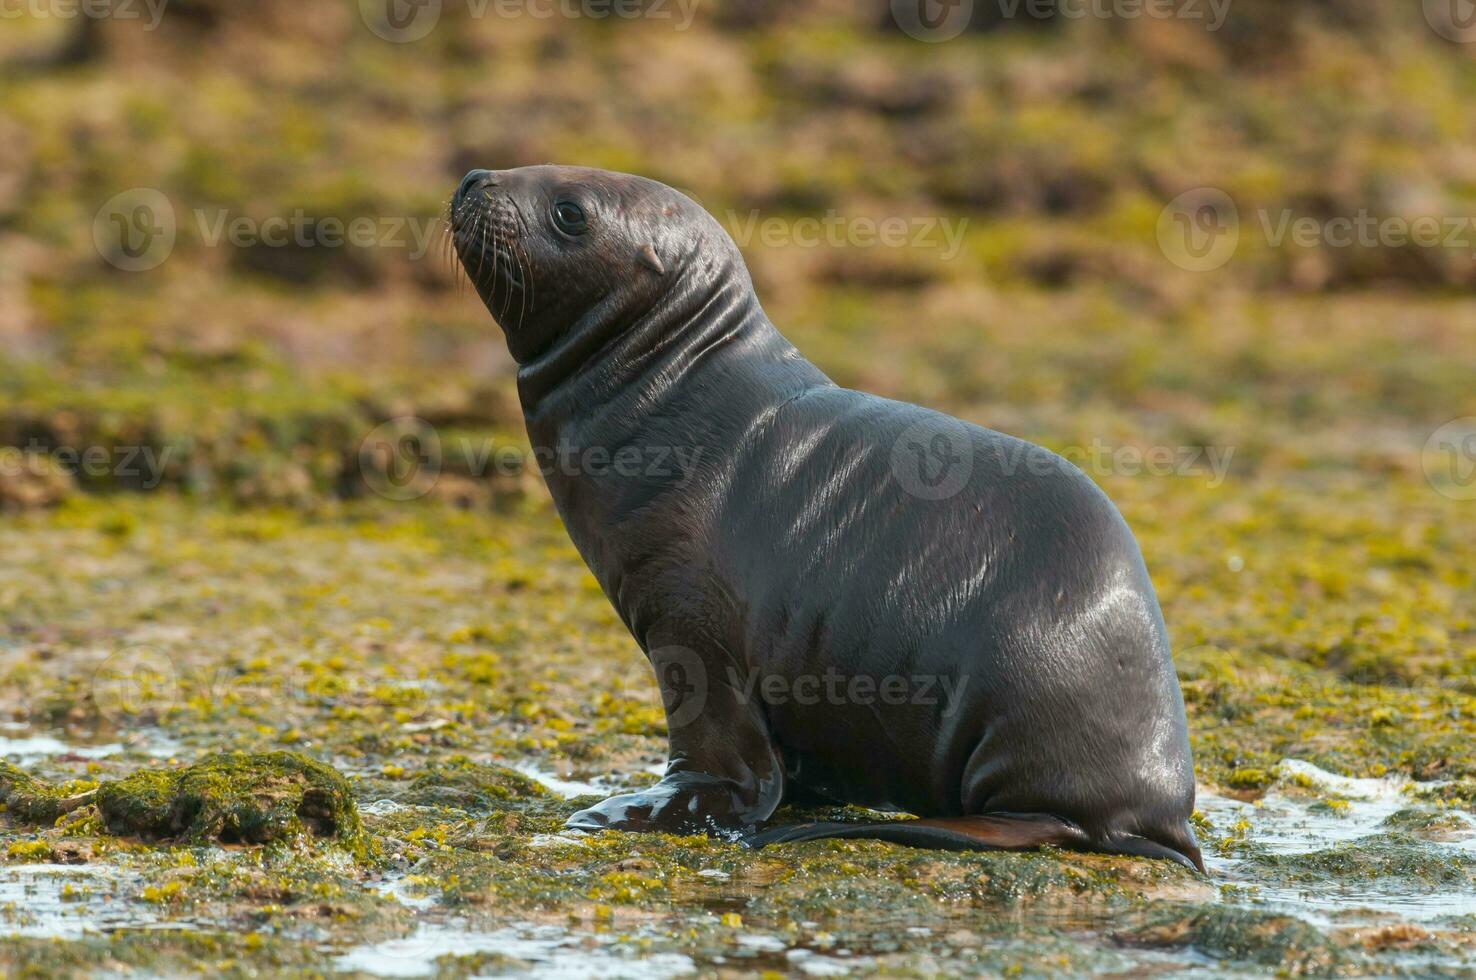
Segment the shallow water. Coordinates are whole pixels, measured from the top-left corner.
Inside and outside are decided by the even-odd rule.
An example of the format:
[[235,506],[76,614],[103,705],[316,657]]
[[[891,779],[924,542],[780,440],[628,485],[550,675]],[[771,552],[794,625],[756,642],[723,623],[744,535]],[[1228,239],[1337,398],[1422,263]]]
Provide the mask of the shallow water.
[[[1476,855],[1476,822],[1470,815],[1420,800],[1405,780],[1343,778],[1296,759],[1278,766],[1276,785],[1255,804],[1204,793],[1199,807],[1218,833],[1226,834],[1244,821],[1244,846],[1226,854],[1206,855],[1224,903],[1287,914],[1324,929],[1403,922],[1438,928],[1448,917],[1476,914],[1476,888],[1431,885],[1417,878],[1392,876],[1285,883],[1264,862],[1266,856],[1316,855],[1343,847],[1380,847],[1393,833],[1405,848],[1413,840],[1432,857]],[[338,966],[389,976],[422,976],[434,971],[435,957],[449,952],[504,957],[503,966],[532,977],[600,976],[648,978],[681,976],[696,970],[695,962],[682,955],[667,953],[632,961],[628,937],[616,940],[550,926],[467,932],[453,924],[424,924],[410,937],[351,950],[337,959]],[[1063,922],[1057,943],[1090,956],[1098,973],[1123,976],[1163,975],[1250,976],[1260,972],[1244,964],[1221,962],[1193,950],[1113,949],[1096,928]],[[878,965],[866,950],[817,950],[792,937],[747,931],[736,937],[730,954],[707,960],[703,965],[792,971],[814,976],[865,974]],[[1416,839],[1389,826],[1395,814],[1444,817],[1441,839]],[[563,780],[529,764],[517,769],[566,797],[610,790],[608,786]],[[580,834],[549,834],[533,839],[534,846],[554,846],[578,841]],[[1420,953],[1399,956],[1404,967],[1419,972]],[[1025,940],[994,939],[985,944],[1000,950]],[[698,872],[716,883],[728,878],[724,871]],[[425,910],[423,900],[402,896],[406,904]],[[931,930],[921,925],[908,933],[926,938]]]
[[122,753],[125,747],[119,742],[93,746],[70,745],[52,736],[42,735],[33,735],[17,738],[0,736],[0,756],[21,766],[29,765],[41,760],[63,755],[75,756],[90,759],[98,759]]
[[[1198,806],[1213,828],[1208,839],[1229,838],[1219,853],[1207,847],[1206,857],[1221,903],[1290,915],[1324,930],[1406,922],[1438,930],[1454,917],[1476,915],[1476,891],[1466,870],[1476,861],[1476,818],[1419,798],[1411,784],[1399,779],[1351,779],[1293,759],[1280,764],[1275,784],[1255,803],[1204,793]],[[437,971],[437,958],[448,955],[486,958],[488,970],[538,978],[587,977],[663,980],[714,966],[832,976],[869,973],[883,965],[885,945],[840,949],[814,941],[816,937],[743,929],[718,950],[686,955],[669,933],[553,925],[496,925],[465,922],[437,901],[438,890],[401,873],[364,886],[404,907],[414,918],[413,932],[402,938],[325,948],[336,968],[389,977],[427,976]],[[122,929],[192,926],[163,908],[138,901],[145,882],[136,871],[98,863],[86,865],[0,864],[0,935],[70,939]],[[1050,942],[1092,962],[1097,973],[1127,976],[1190,973],[1197,976],[1239,976],[1246,964],[1218,962],[1193,950],[1116,948],[1099,920],[1064,912],[1061,922],[1049,925]],[[118,743],[77,748],[51,736],[0,737],[0,755],[31,762],[68,754],[97,759],[125,751]],[[612,786],[560,777],[526,762],[514,768],[564,797],[607,793]],[[1326,871],[1318,856],[1341,854],[1340,848],[1363,854],[1395,853],[1402,861],[1374,865],[1366,875]],[[998,935],[982,928],[979,939],[987,949],[1025,948],[1040,937]],[[919,923],[906,932],[926,946],[941,940],[946,923]],[[1435,883],[1414,872],[1428,865],[1465,874],[1457,885]],[[564,846],[584,838],[567,832],[534,836],[533,846]],[[363,805],[365,816],[391,816],[407,806],[386,800]],[[715,887],[727,886],[729,874],[712,868],[695,874]],[[1427,818],[1440,818],[1437,832],[1409,830]],[[1419,953],[1410,952],[1400,962],[1419,973]],[[688,907],[701,920],[712,913]],[[1448,957],[1429,966],[1451,967]],[[939,946],[940,957],[958,953]]]
[[515,968],[517,975],[542,980],[582,980],[591,976],[610,980],[661,980],[695,973],[696,965],[688,956],[675,953],[642,954],[637,941],[573,934],[554,925],[480,932],[454,923],[421,925],[410,937],[360,946],[337,957],[333,964],[341,971],[358,971],[381,977],[418,977],[434,974],[438,957],[486,955],[498,957],[504,969]]
[[1243,820],[1248,824],[1246,853],[1227,855],[1206,854],[1206,864],[1221,885],[1239,886],[1221,889],[1222,900],[1290,914],[1321,927],[1364,925],[1394,921],[1431,925],[1449,917],[1476,914],[1476,887],[1432,885],[1411,877],[1374,876],[1352,881],[1333,878],[1319,882],[1279,883],[1256,858],[1258,854],[1291,856],[1333,853],[1349,846],[1376,848],[1390,840],[1389,818],[1403,811],[1442,817],[1457,825],[1439,835],[1445,839],[1417,839],[1416,846],[1431,858],[1476,858],[1476,821],[1467,813],[1418,800],[1407,780],[1349,778],[1330,773],[1300,760],[1285,760],[1277,769],[1278,783],[1261,799],[1252,804],[1210,794],[1202,794],[1197,805],[1218,831],[1225,832]]
[[178,743],[158,733],[153,733],[146,739],[135,740],[127,745],[117,742],[88,745],[65,742],[50,734],[31,734],[30,726],[8,722],[0,727],[16,735],[0,735],[0,757],[21,767],[25,767],[47,759],[63,756],[90,759],[101,759],[133,751],[155,758],[169,758],[178,753],[180,747]]
[[[647,953],[643,947],[655,935],[635,934],[606,935],[572,932],[557,926],[536,926],[480,931],[453,923],[423,924],[409,937],[356,947],[338,956],[333,963],[341,971],[355,970],[382,977],[416,977],[434,974],[439,956],[497,956],[500,969],[541,980],[580,980],[593,976],[615,980],[658,980],[695,974],[698,965],[684,953]],[[841,976],[866,971],[874,965],[872,958],[839,951],[834,955],[791,945],[783,940],[763,933],[741,933],[736,940],[737,954],[718,958],[720,965],[742,968],[785,966],[810,976]]]
[[148,926],[160,920],[148,908],[130,900],[130,882],[113,868],[103,865],[68,866],[49,864],[23,864],[0,867],[0,935],[68,939],[77,939],[88,933],[127,927]]
[[600,781],[606,785],[599,785],[593,782],[565,779],[533,762],[508,763],[506,767],[533,780],[552,792],[567,799],[589,795],[603,796],[615,792],[614,780],[604,779]]

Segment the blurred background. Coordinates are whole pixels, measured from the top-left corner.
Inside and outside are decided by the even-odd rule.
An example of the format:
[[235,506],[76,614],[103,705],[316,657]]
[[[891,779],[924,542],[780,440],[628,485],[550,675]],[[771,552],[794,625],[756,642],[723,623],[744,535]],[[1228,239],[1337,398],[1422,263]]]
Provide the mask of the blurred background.
[[[464,171],[557,161],[637,172],[687,190],[739,238],[772,318],[839,383],[927,403],[1058,447],[1106,442],[1235,447],[1233,473],[1249,478],[1270,461],[1310,467],[1419,468],[1419,449],[1440,424],[1475,413],[1476,149],[1476,28],[1462,35],[1461,5],[1377,0],[980,1],[964,2],[717,0],[391,0],[231,3],[226,0],[106,0],[88,17],[68,3],[31,0],[7,8],[0,42],[0,444],[35,449],[146,444],[168,458],[147,479],[96,467],[0,490],[13,507],[154,480],[187,493],[242,503],[315,504],[359,491],[356,454],[365,433],[384,420],[412,414],[448,431],[521,438],[509,363],[497,328],[465,289],[431,233]],[[1378,228],[1424,218],[1442,222],[1434,244],[1415,244]],[[1338,245],[1336,218],[1380,223]],[[488,488],[453,483],[456,495],[491,501]],[[1216,250],[1173,246],[1186,233]]]
[[[102,779],[227,748],[304,751],[348,774],[386,868],[416,868],[428,912],[586,923],[661,921],[658,949],[692,951],[703,968],[799,943],[918,957],[915,973],[1143,974],[1120,964],[1124,942],[1243,962],[1250,975],[1330,972],[1347,957],[1418,975],[1471,960],[1476,754],[1476,6],[1458,0],[0,0],[0,726],[0,753],[56,779]],[[1221,888],[1191,889],[1131,862],[1052,855],[899,856],[882,847],[810,853],[801,869],[713,844],[649,845],[633,864],[619,841],[588,850],[553,840],[578,795],[651,782],[665,759],[665,717],[647,665],[571,547],[531,466],[503,337],[446,254],[441,214],[463,173],[549,162],[640,172],[684,190],[716,216],[743,248],[770,318],[837,383],[928,405],[1061,451],[1107,490],[1137,533],[1171,630],[1201,786],[1196,828]],[[154,893],[148,919],[229,922],[217,943],[259,968],[324,968],[318,898],[339,945],[404,933],[406,909],[357,869],[291,852],[279,867],[289,884]],[[0,946],[0,965],[52,976],[61,954],[157,966],[160,932],[120,933],[74,946]],[[10,859],[77,843],[55,827],[9,847]],[[1097,902],[1089,936],[1058,912]],[[259,926],[290,939],[262,951],[240,937]],[[772,934],[766,946],[734,945],[743,924]],[[970,929],[1005,937],[981,962]],[[1050,915],[1021,914],[1025,895],[1046,896]]]

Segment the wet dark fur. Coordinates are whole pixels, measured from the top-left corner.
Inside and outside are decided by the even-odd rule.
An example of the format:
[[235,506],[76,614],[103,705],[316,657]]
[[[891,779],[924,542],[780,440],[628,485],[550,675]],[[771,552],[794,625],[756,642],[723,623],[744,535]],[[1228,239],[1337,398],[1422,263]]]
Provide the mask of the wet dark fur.
[[[663,185],[641,178],[570,167],[469,174],[452,204],[453,245],[473,285],[506,334],[534,450],[632,449],[644,456],[681,449],[696,460],[684,469],[553,468],[547,483],[571,537],[656,671],[668,709],[671,763],[657,786],[612,798],[569,819],[570,828],[724,833],[757,846],[820,837],[865,837],[930,847],[1031,848],[1042,844],[1171,859],[1203,870],[1189,822],[1195,789],[1184,710],[1159,607],[1134,538],[1111,503],[1085,475],[1043,449],[920,407],[839,388],[792,347],[766,318],[732,239],[699,206]],[[784,800],[835,801],[915,813],[920,821],[763,827]],[[763,697],[768,678],[790,696],[826,676],[907,679],[907,699]],[[559,200],[577,200],[590,219],[583,236],[560,233],[550,215]],[[929,485],[929,458],[967,468],[967,480],[940,497]],[[953,711],[940,695],[945,681],[959,693]]]

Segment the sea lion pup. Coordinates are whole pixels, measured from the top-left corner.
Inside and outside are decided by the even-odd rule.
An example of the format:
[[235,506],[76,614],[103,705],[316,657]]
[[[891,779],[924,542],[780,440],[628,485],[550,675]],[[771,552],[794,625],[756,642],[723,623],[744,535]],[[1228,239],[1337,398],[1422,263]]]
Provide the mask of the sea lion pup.
[[[758,845],[845,836],[951,849],[1026,849],[1044,845],[1169,859],[1204,870],[1189,822],[1195,791],[1185,714],[1159,606],[1134,538],[1113,504],[1081,471],[1040,447],[916,406],[838,387],[800,354],[765,317],[736,244],[710,215],[684,195],[649,179],[582,168],[544,166],[468,174],[451,202],[453,242],[465,271],[507,337],[531,444],[572,540],[655,670],[667,710],[671,761],[657,785],[609,799],[568,819],[570,829],[716,833]],[[923,819],[762,828],[782,801],[833,801],[913,814]]]

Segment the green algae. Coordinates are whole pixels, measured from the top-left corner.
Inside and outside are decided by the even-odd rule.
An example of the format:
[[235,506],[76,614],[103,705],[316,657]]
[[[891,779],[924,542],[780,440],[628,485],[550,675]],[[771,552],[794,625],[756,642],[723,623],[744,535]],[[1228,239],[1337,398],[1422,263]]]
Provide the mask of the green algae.
[[102,819],[109,833],[155,840],[263,844],[307,838],[334,838],[354,848],[363,849],[367,841],[347,779],[330,767],[294,752],[275,752],[265,754],[227,753],[209,757],[180,770],[143,770],[116,782],[101,783],[96,799]]
[[94,787],[89,787],[84,783],[73,783],[60,787],[53,786],[28,774],[8,763],[0,762],[0,802],[10,820],[27,825],[51,825],[64,815],[74,811],[90,802],[94,794]]
[[1268,879],[1305,884],[1336,882],[1347,885],[1377,881],[1391,882],[1407,888],[1476,891],[1476,857],[1456,852],[1436,853],[1421,839],[1400,834],[1384,834],[1302,854],[1259,854],[1251,860],[1266,872]]
[[262,970],[299,975],[328,972],[328,958],[308,945],[253,930],[240,932],[173,929],[120,930],[106,937],[97,936],[66,943],[40,938],[10,938],[0,948],[0,963],[9,977],[42,980],[71,977],[90,977],[127,970],[149,975],[209,975],[225,977],[259,976]]
[[1319,930],[1293,917],[1226,907],[1212,907],[1201,909],[1181,909],[1169,914],[1161,914],[1131,931],[1118,934],[1118,941],[1129,944],[1175,948],[1194,947],[1219,958],[1258,964],[1292,976],[1330,976],[1338,972],[1346,958],[1333,942]]
[[[994,949],[1017,912],[1041,923],[1027,942],[1056,949],[1063,969],[1106,968],[1107,948],[1066,941],[1063,934],[1104,936],[1176,902],[1212,909],[1214,886],[1172,864],[1048,851],[1029,854],[932,854],[867,842],[816,842],[755,853],[720,841],[611,833],[581,838],[561,830],[580,802],[557,797],[504,763],[531,759],[581,778],[640,785],[665,747],[659,734],[633,734],[619,719],[660,705],[646,669],[551,516],[534,514],[514,520],[429,508],[356,508],[337,514],[218,510],[168,498],[92,500],[18,523],[10,540],[34,604],[62,617],[81,605],[75,591],[49,587],[43,560],[91,583],[134,569],[141,587],[111,598],[113,620],[149,636],[160,613],[188,622],[209,613],[212,629],[159,645],[176,666],[174,700],[156,711],[167,732],[202,748],[232,744],[263,755],[304,744],[363,773],[349,785],[374,855],[343,870],[332,865],[334,848],[295,849],[293,865],[233,865],[197,850],[220,838],[183,839],[169,819],[179,769],[146,768],[131,786],[143,820],[167,836],[132,845],[83,807],[68,820],[98,863],[136,862],[164,916],[227,914],[285,928],[323,921],[336,936],[374,941],[403,928],[401,901],[375,891],[379,877],[428,911],[493,924],[508,916],[569,921],[576,932],[614,922],[656,922],[660,948],[695,950],[699,957],[736,955],[719,917],[739,915],[745,929],[795,943],[819,929],[831,943],[866,951],[893,944],[901,973],[923,957],[1001,971],[1032,962],[1026,954]],[[1310,756],[1356,774],[1414,776],[1424,728],[1395,729],[1362,746],[1337,737],[1367,706],[1338,681],[1306,685],[1309,668],[1218,650],[1189,650],[1184,660],[1191,722],[1203,776],[1220,783],[1237,769],[1257,768],[1266,782],[1245,796],[1273,789],[1309,805],[1332,802],[1313,782],[1279,767],[1280,751]],[[1277,861],[1260,854],[1252,833],[1229,849],[1253,880],[1293,888],[1460,889],[1443,858],[1421,859],[1418,846],[1368,842],[1369,855]],[[1223,923],[1151,950],[1218,951],[1227,963],[1317,962],[1313,938],[1260,927],[1227,939]],[[49,764],[46,774],[81,775],[106,785],[127,782],[138,763],[123,759]],[[13,669],[15,692],[48,691],[79,636],[60,638],[44,670]],[[974,945],[934,944],[906,933],[920,922],[943,933],[969,912]],[[1464,782],[1414,787],[1410,805],[1466,806]],[[1236,832],[1202,820],[1196,825],[1209,854]],[[786,809],[775,819],[858,818],[856,812]],[[100,527],[122,514],[137,528],[121,545]],[[54,849],[71,839],[53,827],[36,842]],[[86,686],[56,698],[86,705]],[[197,868],[176,864],[180,846],[193,853]],[[1294,704],[1275,685],[1307,693]],[[73,550],[58,557],[49,548],[59,539]],[[1459,941],[1436,939],[1442,957]],[[1351,940],[1323,933],[1340,950]],[[1368,955],[1396,958],[1402,946]],[[980,927],[981,912],[1000,924]]]
[[550,797],[549,791],[529,777],[501,766],[477,764],[464,759],[452,758],[443,763],[433,765],[414,775],[407,787],[394,796],[398,801],[421,806],[449,806],[477,813],[499,809],[510,801],[545,800]]
[[1456,813],[1410,808],[1406,808],[1396,812],[1385,819],[1383,826],[1419,837],[1430,839],[1443,839],[1449,836],[1459,837],[1470,830],[1470,824]]

